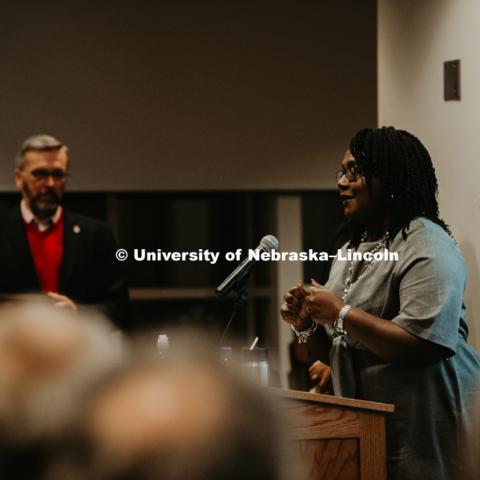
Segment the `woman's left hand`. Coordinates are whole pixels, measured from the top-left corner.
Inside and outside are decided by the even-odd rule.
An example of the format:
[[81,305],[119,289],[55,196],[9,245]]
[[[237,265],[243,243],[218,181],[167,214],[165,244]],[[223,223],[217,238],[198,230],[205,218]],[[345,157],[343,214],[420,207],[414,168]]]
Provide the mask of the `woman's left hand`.
[[328,393],[331,389],[331,368],[327,365],[319,360],[317,360],[309,367],[308,372],[311,381],[315,383],[315,389],[316,393]]
[[345,304],[336,294],[312,279],[312,286],[310,289],[305,301],[306,305],[306,310],[314,321],[321,324],[333,324],[337,317],[341,309]]

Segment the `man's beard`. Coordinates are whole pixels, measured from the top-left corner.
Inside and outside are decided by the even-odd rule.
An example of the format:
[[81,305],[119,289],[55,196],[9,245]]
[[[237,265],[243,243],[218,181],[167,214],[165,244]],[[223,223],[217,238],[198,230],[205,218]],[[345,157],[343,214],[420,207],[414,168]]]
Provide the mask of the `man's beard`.
[[55,191],[47,188],[35,195],[34,196],[26,184],[23,191],[27,198],[30,209],[35,217],[41,220],[44,220],[54,215],[58,207],[61,203],[61,199]]

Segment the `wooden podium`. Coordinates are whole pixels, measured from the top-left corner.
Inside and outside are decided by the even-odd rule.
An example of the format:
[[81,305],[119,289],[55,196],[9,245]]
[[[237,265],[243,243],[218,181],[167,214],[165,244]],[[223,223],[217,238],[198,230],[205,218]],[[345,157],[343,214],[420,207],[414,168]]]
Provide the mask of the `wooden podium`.
[[385,416],[394,412],[393,405],[326,395],[322,395],[290,390],[272,389],[275,395],[281,399],[282,406],[288,411],[293,422],[290,438],[298,445],[300,457],[307,469],[305,480],[335,479],[340,480],[386,480],[386,453]]

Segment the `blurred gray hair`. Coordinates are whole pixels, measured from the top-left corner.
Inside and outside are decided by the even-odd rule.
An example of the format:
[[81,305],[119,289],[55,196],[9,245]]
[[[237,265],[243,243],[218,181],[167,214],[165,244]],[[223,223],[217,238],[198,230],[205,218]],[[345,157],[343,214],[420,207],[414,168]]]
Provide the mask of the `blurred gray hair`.
[[46,134],[37,134],[29,137],[23,142],[21,148],[17,153],[15,159],[15,169],[22,169],[24,165],[25,159],[25,153],[32,150],[43,151],[59,150],[61,149],[67,152],[68,148],[65,144],[56,138],[50,135]]
[[29,301],[1,305],[0,311],[0,445],[39,441],[59,434],[71,420],[76,406],[82,395],[97,379],[123,361],[123,347],[111,334],[111,327],[105,319],[92,311],[77,313],[55,307],[41,298]]

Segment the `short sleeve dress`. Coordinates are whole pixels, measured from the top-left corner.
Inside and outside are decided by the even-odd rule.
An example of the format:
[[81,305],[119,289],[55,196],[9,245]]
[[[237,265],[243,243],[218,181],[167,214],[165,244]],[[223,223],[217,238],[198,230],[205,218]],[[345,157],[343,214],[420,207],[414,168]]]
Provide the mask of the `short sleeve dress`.
[[[379,317],[394,322],[411,334],[444,347],[451,353],[449,357],[433,365],[425,367],[409,367],[386,363],[349,335],[334,338],[330,354],[334,380],[335,394],[395,404],[396,412],[387,419],[387,466],[389,479],[433,479],[437,480],[463,478],[462,444],[472,425],[475,405],[480,396],[480,360],[475,351],[467,344],[468,328],[465,322],[465,310],[463,298],[466,281],[465,263],[456,243],[441,227],[425,218],[417,218],[410,223],[406,240],[398,233],[390,244],[389,251],[398,253],[398,261],[378,260],[365,270],[366,264],[362,261],[353,261],[353,283],[345,302]],[[326,286],[342,298],[349,262],[338,259],[334,261]],[[359,244],[357,251],[365,252],[372,249],[376,243],[364,243]],[[342,257],[347,257],[347,245],[342,248]]]

